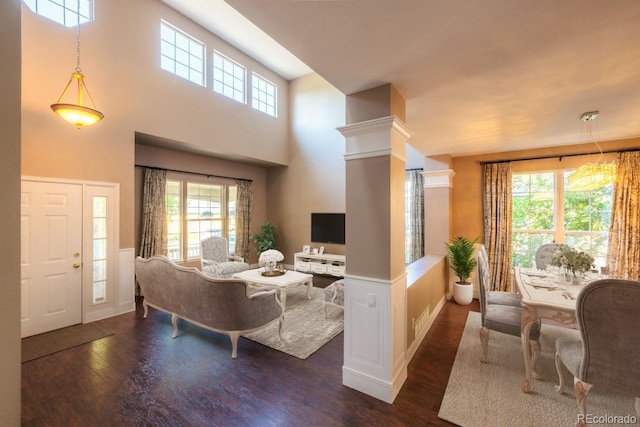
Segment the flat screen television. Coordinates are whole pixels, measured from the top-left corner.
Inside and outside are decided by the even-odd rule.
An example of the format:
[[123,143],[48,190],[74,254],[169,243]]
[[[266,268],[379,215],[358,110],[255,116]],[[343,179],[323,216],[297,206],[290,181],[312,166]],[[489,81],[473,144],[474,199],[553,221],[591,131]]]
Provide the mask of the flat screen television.
[[345,213],[311,213],[311,241],[317,243],[345,244]]

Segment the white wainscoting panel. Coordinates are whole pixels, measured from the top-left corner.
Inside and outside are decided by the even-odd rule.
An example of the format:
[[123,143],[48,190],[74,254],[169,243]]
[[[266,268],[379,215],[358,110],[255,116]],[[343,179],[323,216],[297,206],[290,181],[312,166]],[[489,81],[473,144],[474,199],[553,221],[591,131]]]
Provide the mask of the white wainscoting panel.
[[135,248],[130,248],[128,249],[120,249],[119,254],[119,270],[118,274],[119,278],[118,301],[118,313],[123,313],[135,310],[135,266],[134,262],[135,256]]
[[406,322],[406,276],[404,275],[393,281],[345,275],[345,341],[343,375],[343,384],[391,404],[406,379],[406,337],[403,329]]

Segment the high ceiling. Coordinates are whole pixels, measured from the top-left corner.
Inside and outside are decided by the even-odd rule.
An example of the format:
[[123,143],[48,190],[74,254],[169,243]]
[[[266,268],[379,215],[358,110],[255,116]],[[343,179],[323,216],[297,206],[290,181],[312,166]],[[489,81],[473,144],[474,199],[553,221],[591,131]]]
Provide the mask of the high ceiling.
[[[424,155],[450,154],[455,155],[486,153],[587,142],[589,138],[579,117],[584,112],[598,110],[600,114],[594,125],[594,137],[600,140],[640,137],[640,1],[636,0],[310,0],[226,0],[227,5],[221,0],[162,0],[289,79],[308,72],[305,64],[346,95],[388,83],[393,84],[406,99],[408,127],[415,132],[409,143]],[[289,53],[298,57],[283,66],[269,62]],[[282,46],[277,53],[268,46],[275,41]],[[251,52],[251,46],[259,43],[258,48]]]

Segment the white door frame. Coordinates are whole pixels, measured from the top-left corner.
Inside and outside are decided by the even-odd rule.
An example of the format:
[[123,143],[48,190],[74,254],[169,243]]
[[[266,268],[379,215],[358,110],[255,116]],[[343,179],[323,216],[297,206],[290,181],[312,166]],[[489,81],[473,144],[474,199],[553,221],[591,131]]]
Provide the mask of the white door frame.
[[[73,184],[82,186],[82,224],[77,225],[82,229],[82,269],[82,324],[119,314],[118,300],[122,298],[117,294],[120,290],[119,281],[119,237],[120,233],[119,224],[120,209],[119,192],[119,183],[80,180],[44,177],[22,176],[22,181],[53,183]],[[93,291],[93,237],[91,233],[93,221],[93,214],[92,207],[93,199],[95,195],[108,197],[109,202],[107,223],[108,233],[107,257],[108,261],[107,280],[107,299],[103,302],[94,304],[92,300]]]

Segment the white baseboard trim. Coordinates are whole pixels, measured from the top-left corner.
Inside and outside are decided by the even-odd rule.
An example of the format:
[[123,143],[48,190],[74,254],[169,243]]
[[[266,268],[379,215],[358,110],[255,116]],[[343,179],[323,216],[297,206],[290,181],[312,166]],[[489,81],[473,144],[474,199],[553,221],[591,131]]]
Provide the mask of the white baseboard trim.
[[83,323],[88,323],[112,317],[118,314],[115,309],[115,308],[111,307],[103,310],[92,312],[86,315]]
[[122,314],[135,311],[135,305],[129,306],[130,305],[118,307],[118,309],[114,308],[113,307],[98,311],[89,313],[84,317],[83,323],[88,323],[116,316]]
[[355,389],[373,397],[388,403],[393,403],[394,397],[392,384],[390,383],[343,366],[343,385]]

